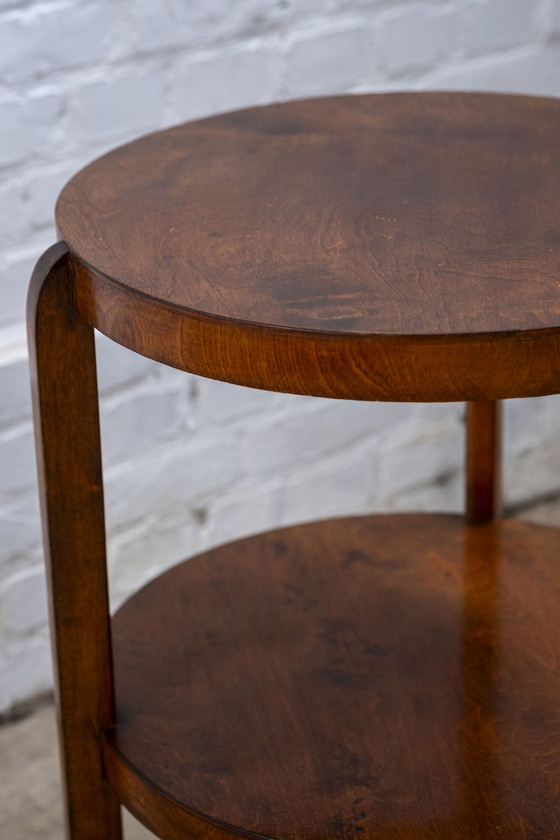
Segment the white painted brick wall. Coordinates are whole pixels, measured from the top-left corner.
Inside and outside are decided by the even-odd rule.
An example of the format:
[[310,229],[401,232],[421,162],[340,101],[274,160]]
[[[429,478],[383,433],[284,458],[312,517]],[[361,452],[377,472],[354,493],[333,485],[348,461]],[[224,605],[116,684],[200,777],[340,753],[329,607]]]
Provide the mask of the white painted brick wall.
[[77,3],[71,2],[32,3],[25,8],[7,12],[2,21],[2,51],[0,55],[0,76],[5,83],[11,84],[61,72],[85,65],[104,61],[119,33],[118,25],[119,4],[103,3]]
[[406,76],[418,73],[444,62],[457,51],[460,28],[460,17],[455,6],[444,4],[406,6],[404,13],[402,8],[393,9],[380,15],[375,31],[375,45],[379,62],[389,78]]
[[36,157],[43,157],[57,153],[57,129],[62,113],[62,102],[58,95],[38,90],[29,92],[28,96],[22,97],[8,91],[0,96],[0,118],[2,129],[0,136],[0,167],[14,166],[18,164],[23,166]]
[[467,15],[467,36],[470,47],[469,53],[473,55],[493,53],[521,46],[536,39],[538,35],[539,5],[521,0],[479,0],[470,4]]
[[[549,32],[551,37],[556,38],[560,37],[560,4],[554,2],[551,7],[550,12],[550,27]],[[545,26],[548,21],[545,16]],[[546,35],[546,28],[545,33]]]
[[368,34],[364,29],[363,21],[359,18],[344,22],[335,28],[329,20],[320,28],[310,22],[302,32],[296,34],[286,50],[286,86],[289,91],[298,91],[298,96],[311,96],[329,93],[339,93],[357,87],[365,76],[365,63]]
[[[273,88],[274,71],[270,49],[259,40],[251,40],[238,44],[226,45],[221,48],[203,51],[194,56],[187,54],[178,60],[175,70],[173,106],[178,112],[188,115],[188,119],[195,119],[208,114],[242,107],[249,101],[253,104],[260,104],[270,100],[270,92]],[[226,77],[228,81],[226,86],[222,83]]]
[[[145,131],[220,111],[289,97],[404,88],[480,88],[560,95],[560,0],[181,0],[0,0],[0,713],[50,688],[51,680],[23,324],[24,297],[33,262],[55,237],[52,219],[55,196],[71,174],[98,154]],[[98,348],[107,485],[111,588],[115,605],[160,569],[203,548],[254,531],[309,518],[379,509],[461,509],[463,434],[462,407],[336,403],[240,389],[167,370],[99,338]],[[560,490],[560,397],[508,404],[506,488],[508,503],[518,505]]]

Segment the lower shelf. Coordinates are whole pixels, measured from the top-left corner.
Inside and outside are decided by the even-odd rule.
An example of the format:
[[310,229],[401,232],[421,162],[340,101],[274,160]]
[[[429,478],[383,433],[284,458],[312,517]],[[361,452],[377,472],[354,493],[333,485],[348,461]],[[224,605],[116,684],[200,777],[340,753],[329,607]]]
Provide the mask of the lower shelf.
[[389,515],[339,519],[280,530],[227,545],[180,564],[145,587],[120,609],[113,621],[118,724],[105,741],[106,768],[125,805],[154,830],[169,838],[251,836],[283,839],[372,837],[381,840],[513,840],[560,837],[560,530],[510,520],[469,528],[460,517],[440,515]]

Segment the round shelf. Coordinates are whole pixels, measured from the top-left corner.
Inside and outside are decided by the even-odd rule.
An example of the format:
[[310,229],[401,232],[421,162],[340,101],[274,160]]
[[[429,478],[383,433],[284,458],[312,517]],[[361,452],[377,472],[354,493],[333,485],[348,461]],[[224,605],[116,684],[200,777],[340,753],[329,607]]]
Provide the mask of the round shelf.
[[423,400],[492,399],[550,393],[560,390],[560,163],[557,152],[560,129],[560,101],[492,94],[415,93],[339,97],[273,105],[219,116],[156,133],[109,153],[80,172],[63,190],[57,206],[57,224],[73,255],[76,303],[83,317],[122,344],[160,361],[210,377],[273,390],[362,399]]
[[556,630],[560,600],[560,531],[513,520],[469,528],[460,517],[439,515],[383,515],[334,520],[283,529],[218,548],[174,568],[145,587],[119,610],[113,621],[118,724],[105,743],[107,771],[123,802],[144,821],[175,838],[236,835],[292,840],[371,837],[380,840],[465,840],[466,836],[492,840],[560,837],[560,755],[556,747],[560,737],[560,638]]

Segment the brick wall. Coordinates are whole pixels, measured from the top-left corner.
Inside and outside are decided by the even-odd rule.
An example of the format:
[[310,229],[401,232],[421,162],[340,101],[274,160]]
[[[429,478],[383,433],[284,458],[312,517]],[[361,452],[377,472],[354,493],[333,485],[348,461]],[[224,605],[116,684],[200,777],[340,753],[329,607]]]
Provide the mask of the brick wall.
[[[149,130],[228,109],[284,98],[344,92],[428,87],[502,90],[560,94],[560,0],[438,0],[406,3],[393,0],[70,0],[0,0],[0,623],[0,713],[50,688],[51,680],[22,311],[29,274],[36,258],[55,238],[51,217],[56,195],[72,172],[109,148]],[[463,438],[462,407],[333,402],[250,391],[166,370],[100,339],[99,352],[112,588],[115,603],[162,567],[204,547],[246,533],[305,518],[378,509],[432,508],[460,509]],[[560,427],[556,397],[507,405],[507,500],[515,505],[560,492]]]

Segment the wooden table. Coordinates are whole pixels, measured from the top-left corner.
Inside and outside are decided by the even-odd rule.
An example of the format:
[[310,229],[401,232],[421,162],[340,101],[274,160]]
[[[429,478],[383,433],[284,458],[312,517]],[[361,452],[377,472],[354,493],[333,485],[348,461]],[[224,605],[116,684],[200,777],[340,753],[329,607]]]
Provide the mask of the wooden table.
[[[499,399],[560,393],[560,101],[539,98],[460,93],[416,93],[342,97],[281,104],[223,115],[144,137],[97,160],[68,182],[56,206],[61,241],[41,257],[31,282],[29,310],[38,444],[69,826],[71,840],[115,840],[120,836],[119,801],[163,838],[276,838],[280,840],[515,840],[560,837],[560,571],[560,534],[554,529],[498,518]],[[138,353],[202,376],[275,391],[360,400],[467,401],[467,516],[418,514],[353,517],[282,529],[224,546],[175,567],[138,592],[109,621],[93,328]]]

